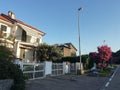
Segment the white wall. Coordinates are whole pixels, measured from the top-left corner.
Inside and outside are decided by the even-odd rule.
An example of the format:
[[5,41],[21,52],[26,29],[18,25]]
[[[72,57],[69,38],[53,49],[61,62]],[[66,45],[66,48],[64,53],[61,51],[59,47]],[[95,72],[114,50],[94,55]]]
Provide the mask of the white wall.
[[0,29],[2,24],[3,25],[7,27],[6,33],[7,37],[9,36],[11,31],[11,27],[5,24],[1,23],[0,24]]
[[31,42],[32,43],[36,43],[36,38],[37,37],[33,36],[32,35],[30,43]]
[[52,61],[45,61],[45,77],[47,75],[51,75],[52,73]]
[[17,28],[17,29],[15,33],[16,37],[17,40],[21,40],[22,33],[22,29],[18,27]]
[[76,66],[77,70],[81,70],[79,69],[83,70],[83,63],[81,63],[81,69],[80,67],[80,63],[78,62],[77,61]]
[[69,73],[68,72],[67,73],[68,69],[66,66],[66,62],[63,62],[63,74]]
[[17,41],[14,46],[14,52],[16,56],[16,58],[20,58],[20,50],[19,45],[20,45],[19,41]]

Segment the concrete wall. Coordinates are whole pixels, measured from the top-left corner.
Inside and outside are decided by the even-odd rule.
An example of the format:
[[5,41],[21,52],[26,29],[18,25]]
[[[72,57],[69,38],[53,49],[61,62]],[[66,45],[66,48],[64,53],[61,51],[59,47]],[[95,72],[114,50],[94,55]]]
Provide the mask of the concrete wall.
[[10,89],[13,84],[13,80],[9,79],[5,80],[0,80],[0,90],[10,90]]

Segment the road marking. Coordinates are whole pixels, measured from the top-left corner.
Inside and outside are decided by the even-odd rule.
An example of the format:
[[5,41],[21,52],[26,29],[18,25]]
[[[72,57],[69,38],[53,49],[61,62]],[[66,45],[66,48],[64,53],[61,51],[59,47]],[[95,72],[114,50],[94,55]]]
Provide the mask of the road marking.
[[107,82],[105,86],[106,87],[108,87],[110,83],[111,82]]
[[109,80],[105,85],[105,86],[106,87],[101,90],[106,90],[106,89],[109,85],[111,81],[115,75],[118,70],[118,66],[117,68],[112,75]]
[[111,81],[113,79],[111,78],[108,80]]
[[110,77],[113,78],[115,74],[115,73],[114,71],[114,74]]

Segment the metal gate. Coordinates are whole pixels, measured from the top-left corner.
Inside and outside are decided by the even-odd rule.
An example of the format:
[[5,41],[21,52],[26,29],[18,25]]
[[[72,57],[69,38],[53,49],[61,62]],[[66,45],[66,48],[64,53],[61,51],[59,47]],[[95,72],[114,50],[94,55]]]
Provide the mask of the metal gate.
[[70,63],[70,73],[75,74],[77,73],[76,63]]
[[52,76],[64,75],[63,74],[63,63],[52,63]]
[[45,75],[45,67],[44,63],[23,63],[22,68],[23,73],[26,78],[29,79],[36,79],[43,78]]

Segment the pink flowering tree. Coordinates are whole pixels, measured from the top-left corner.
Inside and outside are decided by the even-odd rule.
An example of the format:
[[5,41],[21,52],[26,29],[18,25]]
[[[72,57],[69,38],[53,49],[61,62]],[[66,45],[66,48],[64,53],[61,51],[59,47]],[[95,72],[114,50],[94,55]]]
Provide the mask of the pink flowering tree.
[[90,59],[94,61],[94,63],[96,63],[99,68],[103,69],[107,66],[107,62],[111,59],[112,55],[112,51],[111,51],[110,47],[106,46],[108,45],[102,45],[104,46],[99,46],[98,49],[98,53],[96,52],[91,52],[89,55]]
[[98,52],[99,60],[100,60],[98,64],[99,67],[101,68],[105,68],[107,65],[106,61],[107,62],[108,62],[112,56],[112,53],[111,48],[106,45],[104,45],[99,47],[98,48]]

